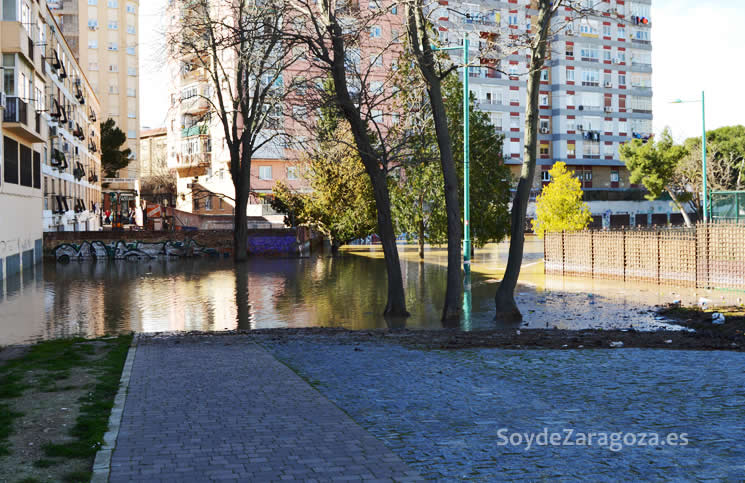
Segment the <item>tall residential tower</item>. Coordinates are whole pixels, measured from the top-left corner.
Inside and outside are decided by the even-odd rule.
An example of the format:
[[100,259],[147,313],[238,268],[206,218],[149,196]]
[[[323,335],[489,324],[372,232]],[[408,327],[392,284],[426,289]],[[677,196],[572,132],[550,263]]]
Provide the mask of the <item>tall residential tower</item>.
[[127,136],[127,146],[132,152],[132,161],[128,167],[119,172],[117,178],[104,180],[109,183],[109,189],[133,195],[139,190],[140,154],[139,134],[140,128],[139,109],[138,20],[139,0],[49,0],[49,6],[55,14],[69,45],[94,89],[101,104],[100,123],[111,117]]

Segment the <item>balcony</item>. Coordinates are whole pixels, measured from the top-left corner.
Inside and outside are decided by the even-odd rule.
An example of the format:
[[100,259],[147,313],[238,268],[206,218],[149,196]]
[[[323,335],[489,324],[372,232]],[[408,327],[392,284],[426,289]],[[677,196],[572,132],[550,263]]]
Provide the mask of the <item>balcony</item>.
[[200,135],[204,135],[208,134],[209,130],[208,126],[205,124],[197,124],[192,126],[183,128],[182,130],[181,137],[183,138]]
[[39,113],[32,111],[33,125],[29,124],[29,108],[28,103],[17,97],[8,97],[6,109],[3,114],[3,128],[19,137],[24,141],[31,144],[36,143],[45,142],[46,140],[42,133],[43,129],[43,121]]
[[205,113],[210,110],[211,104],[205,97],[199,95],[184,99],[183,98],[180,104],[182,112],[188,114],[196,114]]
[[24,56],[30,64],[34,65],[34,69],[41,70],[41,67],[35,63],[34,46],[33,41],[29,35],[29,31],[24,27],[22,23],[18,21],[7,20],[0,23],[1,39],[3,49],[3,53],[18,53]]
[[168,166],[170,167],[175,167],[181,177],[192,177],[201,176],[207,174],[207,170],[210,166],[212,160],[211,153],[207,152],[202,153],[182,154],[177,154],[175,166]]

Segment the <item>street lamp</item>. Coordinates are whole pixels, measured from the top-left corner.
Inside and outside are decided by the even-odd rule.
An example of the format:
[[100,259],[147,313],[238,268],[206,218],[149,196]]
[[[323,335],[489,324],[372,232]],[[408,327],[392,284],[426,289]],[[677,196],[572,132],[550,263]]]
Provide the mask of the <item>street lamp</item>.
[[463,88],[463,104],[464,122],[463,126],[464,138],[463,154],[464,168],[464,228],[463,251],[463,258],[464,272],[468,275],[470,274],[471,254],[470,221],[470,118],[469,99],[470,101],[469,82],[469,40],[467,32],[464,37],[463,47],[448,47],[438,48],[432,45],[431,50],[436,51],[463,50],[463,71],[464,75]]
[[700,102],[702,106],[702,160],[703,182],[703,216],[705,224],[708,220],[708,201],[707,178],[707,159],[706,140],[705,117],[705,93],[702,91],[700,100],[693,100],[685,101],[678,99],[671,102],[675,104],[692,103],[696,103]]

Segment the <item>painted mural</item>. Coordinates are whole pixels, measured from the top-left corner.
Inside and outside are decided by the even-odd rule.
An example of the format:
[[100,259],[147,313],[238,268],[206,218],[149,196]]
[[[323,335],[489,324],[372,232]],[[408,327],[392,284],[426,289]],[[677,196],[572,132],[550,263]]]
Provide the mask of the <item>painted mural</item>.
[[101,241],[84,242],[80,245],[72,244],[61,244],[53,250],[54,258],[59,262],[68,262],[74,260],[103,260],[107,259],[122,260],[143,260],[172,257],[176,258],[185,257],[218,256],[218,250],[202,246],[192,239],[188,239],[184,241],[171,241],[151,243],[138,241],[134,242],[119,241],[108,244]]

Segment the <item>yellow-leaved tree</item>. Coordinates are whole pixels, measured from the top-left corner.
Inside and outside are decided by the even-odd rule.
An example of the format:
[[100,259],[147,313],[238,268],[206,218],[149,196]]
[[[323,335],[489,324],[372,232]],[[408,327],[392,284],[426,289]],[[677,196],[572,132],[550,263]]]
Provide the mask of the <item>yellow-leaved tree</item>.
[[592,219],[588,204],[582,200],[583,194],[580,181],[568,170],[564,162],[556,162],[550,171],[551,181],[542,191],[536,200],[536,217],[532,221],[533,230],[541,239],[546,232],[577,231],[587,228]]

